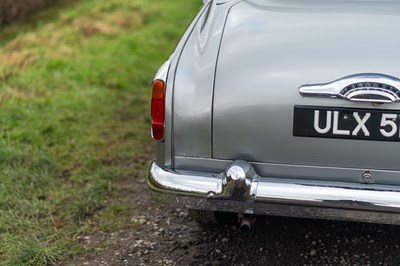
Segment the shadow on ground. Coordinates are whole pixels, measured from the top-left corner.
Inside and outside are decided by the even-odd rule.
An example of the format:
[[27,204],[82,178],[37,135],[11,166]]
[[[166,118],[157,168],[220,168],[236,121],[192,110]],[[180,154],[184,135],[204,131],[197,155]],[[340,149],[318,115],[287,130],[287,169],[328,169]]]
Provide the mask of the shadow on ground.
[[259,216],[252,230],[248,235],[242,235],[234,225],[206,227],[200,225],[191,219],[186,210],[173,209],[161,206],[151,201],[142,181],[137,184],[142,188],[132,200],[140,207],[134,210],[132,221],[138,225],[134,228],[82,238],[83,244],[94,245],[107,241],[112,244],[102,249],[97,247],[96,252],[86,255],[70,264],[74,266],[77,262],[87,265],[109,264],[114,265],[299,265],[399,265],[399,226],[346,222]]

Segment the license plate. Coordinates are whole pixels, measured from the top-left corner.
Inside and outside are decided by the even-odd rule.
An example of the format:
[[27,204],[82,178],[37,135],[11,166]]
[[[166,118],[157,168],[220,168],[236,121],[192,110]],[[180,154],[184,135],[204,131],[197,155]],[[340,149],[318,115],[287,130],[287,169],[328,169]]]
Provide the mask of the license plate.
[[300,137],[313,137],[328,138],[351,139],[386,141],[400,141],[400,110],[383,110],[369,109],[347,108],[326,107],[306,106],[294,106],[294,118],[293,135]]

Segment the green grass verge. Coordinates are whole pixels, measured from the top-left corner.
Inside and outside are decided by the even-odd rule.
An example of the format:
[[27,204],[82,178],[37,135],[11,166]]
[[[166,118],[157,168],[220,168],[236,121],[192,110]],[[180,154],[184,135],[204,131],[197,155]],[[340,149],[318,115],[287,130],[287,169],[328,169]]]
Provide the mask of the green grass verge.
[[200,6],[201,0],[181,1],[159,0],[88,0],[84,1],[67,1],[32,18],[35,23],[16,24],[0,29],[0,129],[0,265],[42,265],[51,264],[83,251],[75,239],[78,234],[109,230],[128,226],[118,222],[118,216],[129,215],[129,208],[121,203],[109,201],[119,183],[135,175],[136,168],[144,169],[136,159],[142,157],[150,143],[149,134],[149,87],[155,71],[172,51],[184,29]]

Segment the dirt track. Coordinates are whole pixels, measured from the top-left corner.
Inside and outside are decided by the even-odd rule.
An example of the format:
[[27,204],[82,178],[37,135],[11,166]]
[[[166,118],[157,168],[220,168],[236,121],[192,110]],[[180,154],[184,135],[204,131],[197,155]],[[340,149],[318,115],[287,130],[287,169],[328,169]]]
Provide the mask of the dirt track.
[[101,247],[103,242],[112,243],[111,247],[95,249],[98,251],[83,256],[67,264],[72,265],[340,265],[400,265],[399,247],[400,243],[399,237],[400,227],[396,226],[343,222],[286,218],[274,217],[258,217],[254,231],[247,235],[240,234],[235,226],[230,225],[206,228],[199,225],[190,218],[185,210],[177,210],[158,205],[151,200],[145,184],[143,174],[139,178],[134,180],[122,195],[120,200],[131,202],[137,208],[132,208],[132,221],[141,224],[132,229],[83,237],[79,240],[89,246]]

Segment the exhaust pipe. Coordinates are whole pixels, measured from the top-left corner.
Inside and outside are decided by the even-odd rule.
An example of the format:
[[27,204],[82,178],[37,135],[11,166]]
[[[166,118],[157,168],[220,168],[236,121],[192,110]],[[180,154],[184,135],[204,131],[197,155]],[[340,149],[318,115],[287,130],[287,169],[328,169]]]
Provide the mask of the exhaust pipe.
[[241,233],[246,234],[250,232],[253,224],[255,220],[255,217],[253,216],[246,215],[242,217],[241,220],[239,228]]

